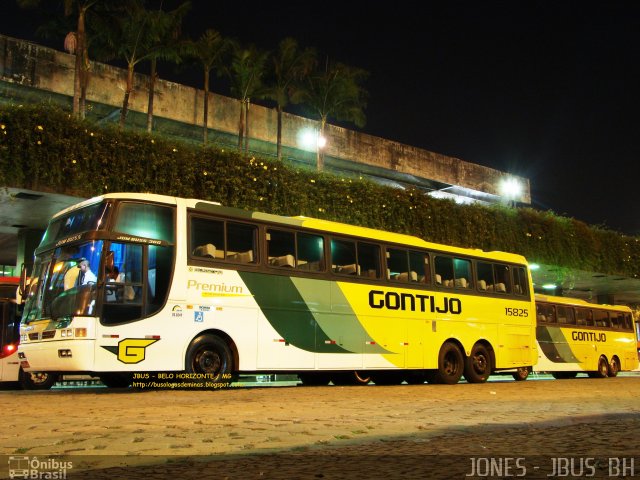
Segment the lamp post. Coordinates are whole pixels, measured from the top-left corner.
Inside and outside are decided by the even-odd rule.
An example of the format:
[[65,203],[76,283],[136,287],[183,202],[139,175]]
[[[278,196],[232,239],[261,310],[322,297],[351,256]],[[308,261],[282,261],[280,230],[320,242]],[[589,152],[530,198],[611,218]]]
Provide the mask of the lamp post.
[[507,204],[515,207],[516,200],[520,198],[522,194],[522,186],[520,182],[515,178],[511,177],[505,177],[500,181],[499,190],[502,196],[506,201]]

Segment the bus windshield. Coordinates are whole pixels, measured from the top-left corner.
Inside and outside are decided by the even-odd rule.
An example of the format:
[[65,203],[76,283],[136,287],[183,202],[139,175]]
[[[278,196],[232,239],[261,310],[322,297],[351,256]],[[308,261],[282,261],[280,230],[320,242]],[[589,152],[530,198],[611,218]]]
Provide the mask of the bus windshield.
[[23,324],[39,319],[70,320],[74,316],[89,316],[95,314],[97,273],[100,265],[100,259],[103,247],[103,241],[99,240],[60,247],[50,253],[38,255],[35,262],[26,300],[23,316]]
[[51,221],[42,240],[41,245],[46,245],[66,237],[76,234],[88,231],[105,229],[111,210],[111,203],[97,203],[75,211]]

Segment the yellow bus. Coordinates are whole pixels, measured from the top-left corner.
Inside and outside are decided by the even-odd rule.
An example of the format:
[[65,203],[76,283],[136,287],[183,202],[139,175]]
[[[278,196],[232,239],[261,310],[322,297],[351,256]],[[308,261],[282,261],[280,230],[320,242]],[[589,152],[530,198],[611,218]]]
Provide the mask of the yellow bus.
[[463,374],[467,382],[484,382],[493,371],[513,369],[526,373],[536,360],[535,307],[530,271],[522,255],[459,248],[427,242],[417,237],[305,217],[287,217],[226,207],[213,202],[148,194],[121,193],[98,196],[54,215],[35,254],[34,270],[22,320],[19,353],[24,370],[63,373],[81,372],[99,376],[107,386],[128,386],[135,372],[185,372],[207,374],[207,378],[226,379],[230,374],[297,373],[303,384],[354,383],[396,384],[405,381],[456,384]]
[[630,307],[593,304],[583,300],[536,294],[537,334],[539,357],[533,371],[551,373],[556,379],[571,378],[582,372],[596,378],[614,377],[621,371],[628,371],[638,368],[638,359],[635,326]]

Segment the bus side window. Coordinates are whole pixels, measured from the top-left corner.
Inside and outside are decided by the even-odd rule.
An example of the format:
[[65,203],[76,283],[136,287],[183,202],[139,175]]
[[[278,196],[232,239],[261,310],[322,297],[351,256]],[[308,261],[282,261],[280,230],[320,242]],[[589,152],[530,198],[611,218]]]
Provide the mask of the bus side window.
[[576,320],[576,324],[579,326],[586,326],[587,324],[587,310],[582,308],[576,308],[575,313]]
[[506,265],[494,264],[494,273],[496,281],[495,287],[495,291],[499,293],[512,293],[511,282],[510,268]]
[[256,259],[256,248],[257,228],[253,225],[231,222],[227,222],[226,253],[226,258],[234,262],[243,263],[255,263]]
[[553,305],[537,303],[536,302],[537,320],[540,323],[556,323],[556,319],[555,308]]
[[476,265],[477,271],[477,279],[478,289],[481,291],[494,291],[494,277],[493,266],[488,263],[478,261]]
[[318,235],[303,233],[297,233],[297,251],[296,268],[307,271],[324,271],[324,239],[322,236]]
[[190,219],[190,250],[192,255],[196,257],[218,259],[224,258],[224,250],[225,246],[224,237],[224,222],[222,221],[193,217]]
[[269,265],[277,267],[295,267],[295,235],[293,232],[271,229],[267,230],[267,256]]
[[527,278],[526,269],[522,267],[513,267],[514,287],[513,289],[515,294],[520,295],[527,295],[528,291],[527,284]]
[[472,278],[471,265],[471,261],[466,259],[454,258],[453,260],[455,281],[454,282],[455,288],[467,289],[473,286]]
[[556,308],[557,314],[558,323],[561,324],[576,325],[576,320],[574,316],[574,312],[572,308],[558,305]]
[[358,242],[357,247],[357,262],[359,266],[358,275],[371,278],[379,278],[381,273],[380,260],[380,248],[378,245],[361,242]]
[[589,326],[594,326],[593,310],[587,310],[586,313],[586,325]]
[[436,283],[439,285],[450,288],[454,286],[454,276],[453,259],[450,257],[436,256],[434,262],[436,278]]
[[[431,283],[430,273],[429,256],[423,252],[409,251],[409,269],[411,280],[420,283]],[[415,280],[412,278],[415,277]]]
[[608,312],[600,310],[595,310],[594,313],[595,326],[598,327],[610,327]]
[[333,239],[331,241],[331,258],[332,272],[345,275],[354,275],[358,274],[359,267],[356,263],[357,259],[356,254],[356,244],[352,241]]

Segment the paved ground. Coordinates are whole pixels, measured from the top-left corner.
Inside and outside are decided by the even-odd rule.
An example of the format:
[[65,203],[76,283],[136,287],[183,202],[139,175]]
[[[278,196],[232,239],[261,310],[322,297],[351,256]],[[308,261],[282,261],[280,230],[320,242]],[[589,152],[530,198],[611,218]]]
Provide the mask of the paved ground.
[[544,478],[555,472],[562,478],[609,478],[609,474],[640,475],[640,376],[625,376],[612,379],[539,380],[519,382],[508,380],[477,385],[434,385],[408,386],[243,388],[214,391],[110,391],[106,389],[58,390],[47,392],[0,392],[4,426],[0,432],[0,478],[7,478],[9,457],[37,460],[41,472],[52,473],[64,461],[72,462],[66,478],[116,479],[157,478],[242,478],[401,479],[513,477]]

